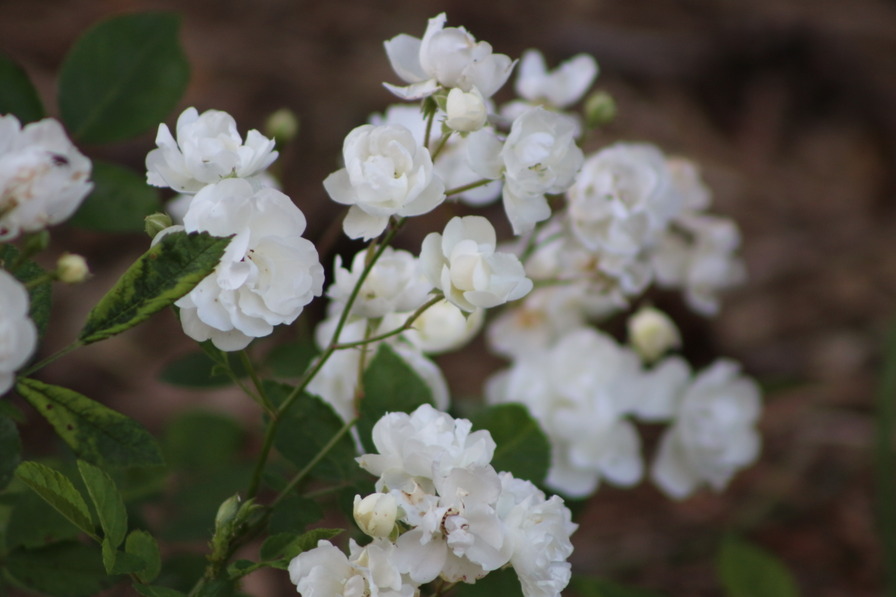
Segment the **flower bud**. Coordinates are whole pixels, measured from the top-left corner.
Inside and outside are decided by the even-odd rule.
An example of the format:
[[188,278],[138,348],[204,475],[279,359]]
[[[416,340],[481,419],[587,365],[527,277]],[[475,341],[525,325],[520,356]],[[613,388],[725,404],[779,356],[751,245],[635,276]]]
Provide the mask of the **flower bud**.
[[356,522],[363,532],[372,537],[388,537],[394,528],[398,509],[397,501],[391,494],[379,493],[374,493],[362,499],[359,495],[355,495],[353,514]]
[[147,216],[144,220],[146,233],[148,234],[150,238],[154,238],[158,233],[172,225],[172,218],[167,214],[159,212]]
[[615,101],[610,94],[604,91],[598,91],[589,96],[585,103],[584,109],[587,125],[591,128],[596,128],[609,123],[615,118],[617,111],[617,107]]
[[664,312],[652,307],[643,307],[628,320],[628,331],[631,344],[646,362],[653,362],[671,348],[679,347],[681,343],[680,333],[672,320]]
[[282,145],[292,140],[297,134],[299,130],[299,119],[293,111],[287,108],[281,108],[270,114],[267,119],[265,125],[265,135],[270,138],[274,139],[278,145]]
[[479,130],[485,125],[487,118],[487,112],[484,99],[479,91],[474,86],[469,93],[455,87],[449,91],[445,109],[447,116],[445,123],[451,129],[464,133]]
[[66,253],[61,256],[57,262],[56,276],[60,281],[70,284],[82,283],[88,276],[90,272],[85,259],[81,255]]
[[220,504],[215,519],[215,525],[216,529],[220,529],[232,522],[240,509],[241,501],[239,494],[235,494]]

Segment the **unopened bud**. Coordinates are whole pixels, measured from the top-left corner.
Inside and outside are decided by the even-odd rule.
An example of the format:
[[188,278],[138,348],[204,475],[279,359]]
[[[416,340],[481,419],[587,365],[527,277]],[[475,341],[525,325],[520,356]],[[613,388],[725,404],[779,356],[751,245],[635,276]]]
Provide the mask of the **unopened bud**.
[[628,331],[631,344],[646,362],[653,362],[670,349],[679,347],[681,343],[680,333],[672,320],[664,312],[652,307],[643,307],[628,320]]
[[394,528],[398,510],[397,500],[391,494],[379,493],[374,493],[362,499],[359,495],[355,495],[353,514],[356,522],[361,530],[366,534],[372,537],[388,537]]
[[445,123],[449,128],[461,132],[471,132],[481,129],[487,121],[487,111],[484,98],[474,86],[470,92],[465,92],[458,88],[452,88],[448,93],[445,110],[447,117]]
[[159,232],[173,225],[171,217],[167,214],[159,212],[145,217],[144,221],[145,225],[145,230],[150,238],[154,238]]
[[90,272],[85,259],[81,255],[66,253],[61,256],[57,262],[56,276],[60,281],[70,284],[82,283],[88,276]]
[[215,526],[217,530],[232,522],[240,509],[241,501],[239,494],[235,494],[220,504],[215,519]]
[[584,109],[586,122],[589,128],[596,128],[607,124],[613,120],[617,113],[617,109],[616,102],[610,94],[604,91],[597,91],[589,96],[585,103]]
[[278,146],[282,145],[292,140],[298,134],[299,128],[299,119],[293,111],[287,108],[281,108],[270,114],[267,119],[264,127],[266,136],[275,140]]

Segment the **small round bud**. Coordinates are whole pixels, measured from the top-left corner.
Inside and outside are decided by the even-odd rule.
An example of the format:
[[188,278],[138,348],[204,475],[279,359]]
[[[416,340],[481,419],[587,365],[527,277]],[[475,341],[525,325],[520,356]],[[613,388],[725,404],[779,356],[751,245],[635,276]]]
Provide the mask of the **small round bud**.
[[470,92],[465,92],[458,88],[452,88],[448,94],[445,109],[447,116],[445,123],[448,127],[462,133],[475,131],[481,129],[487,121],[487,111],[484,99],[479,91],[474,86]]
[[85,259],[81,255],[66,253],[61,256],[57,262],[56,276],[60,281],[70,284],[82,283],[88,276],[90,272]]
[[681,345],[680,333],[672,320],[664,312],[652,307],[644,307],[628,319],[628,331],[631,344],[646,362],[652,362],[656,360],[671,348],[675,348]]
[[266,136],[275,140],[277,145],[282,145],[292,140],[298,134],[299,128],[299,120],[296,114],[291,110],[287,108],[281,108],[270,114],[267,119],[264,127]]
[[617,109],[616,102],[610,94],[604,91],[597,91],[589,96],[585,103],[584,109],[587,125],[591,128],[596,128],[607,124],[613,120],[617,113]]
[[167,214],[159,212],[145,217],[145,230],[150,238],[154,238],[159,232],[173,225],[171,217]]
[[362,499],[359,495],[355,495],[353,514],[356,522],[361,530],[366,534],[372,537],[388,537],[394,528],[398,510],[397,500],[391,494],[379,493],[374,493]]

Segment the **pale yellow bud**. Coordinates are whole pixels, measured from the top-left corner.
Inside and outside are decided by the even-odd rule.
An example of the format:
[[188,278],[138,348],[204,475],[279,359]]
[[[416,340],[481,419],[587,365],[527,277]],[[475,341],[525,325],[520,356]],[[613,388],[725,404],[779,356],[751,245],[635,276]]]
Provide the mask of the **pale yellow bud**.
[[298,134],[299,128],[299,119],[293,111],[287,108],[281,108],[270,114],[265,123],[265,134],[270,138],[274,138],[278,145],[284,144],[292,140]]
[[394,527],[398,512],[398,505],[396,500],[391,494],[375,493],[362,499],[359,495],[355,495],[353,514],[356,522],[361,530],[366,534],[372,537],[389,537]]
[[679,347],[681,343],[680,333],[675,324],[664,312],[652,307],[643,307],[628,320],[628,327],[629,339],[634,348],[646,362],[653,362],[670,349]]
[[60,281],[70,284],[82,283],[88,276],[90,272],[85,259],[81,255],[66,253],[61,256],[57,262],[56,276]]

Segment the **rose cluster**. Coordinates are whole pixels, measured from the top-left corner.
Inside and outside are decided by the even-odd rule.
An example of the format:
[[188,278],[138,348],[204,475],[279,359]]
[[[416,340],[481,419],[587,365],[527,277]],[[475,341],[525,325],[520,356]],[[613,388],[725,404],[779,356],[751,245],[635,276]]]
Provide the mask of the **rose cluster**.
[[548,498],[531,483],[504,472],[498,472],[490,465],[496,445],[487,430],[472,431],[469,420],[456,419],[425,404],[410,414],[389,413],[373,427],[373,440],[378,452],[358,457],[360,466],[377,477],[375,494],[355,500],[355,517],[362,530],[374,539],[363,548],[352,541],[348,558],[326,540],[295,558],[289,566],[290,577],[302,595],[417,595],[420,585],[440,578],[448,582],[473,582],[507,565],[515,569],[525,597],[551,597],[559,595],[570,579],[569,556],[573,550],[569,537],[577,527],[559,496]]

